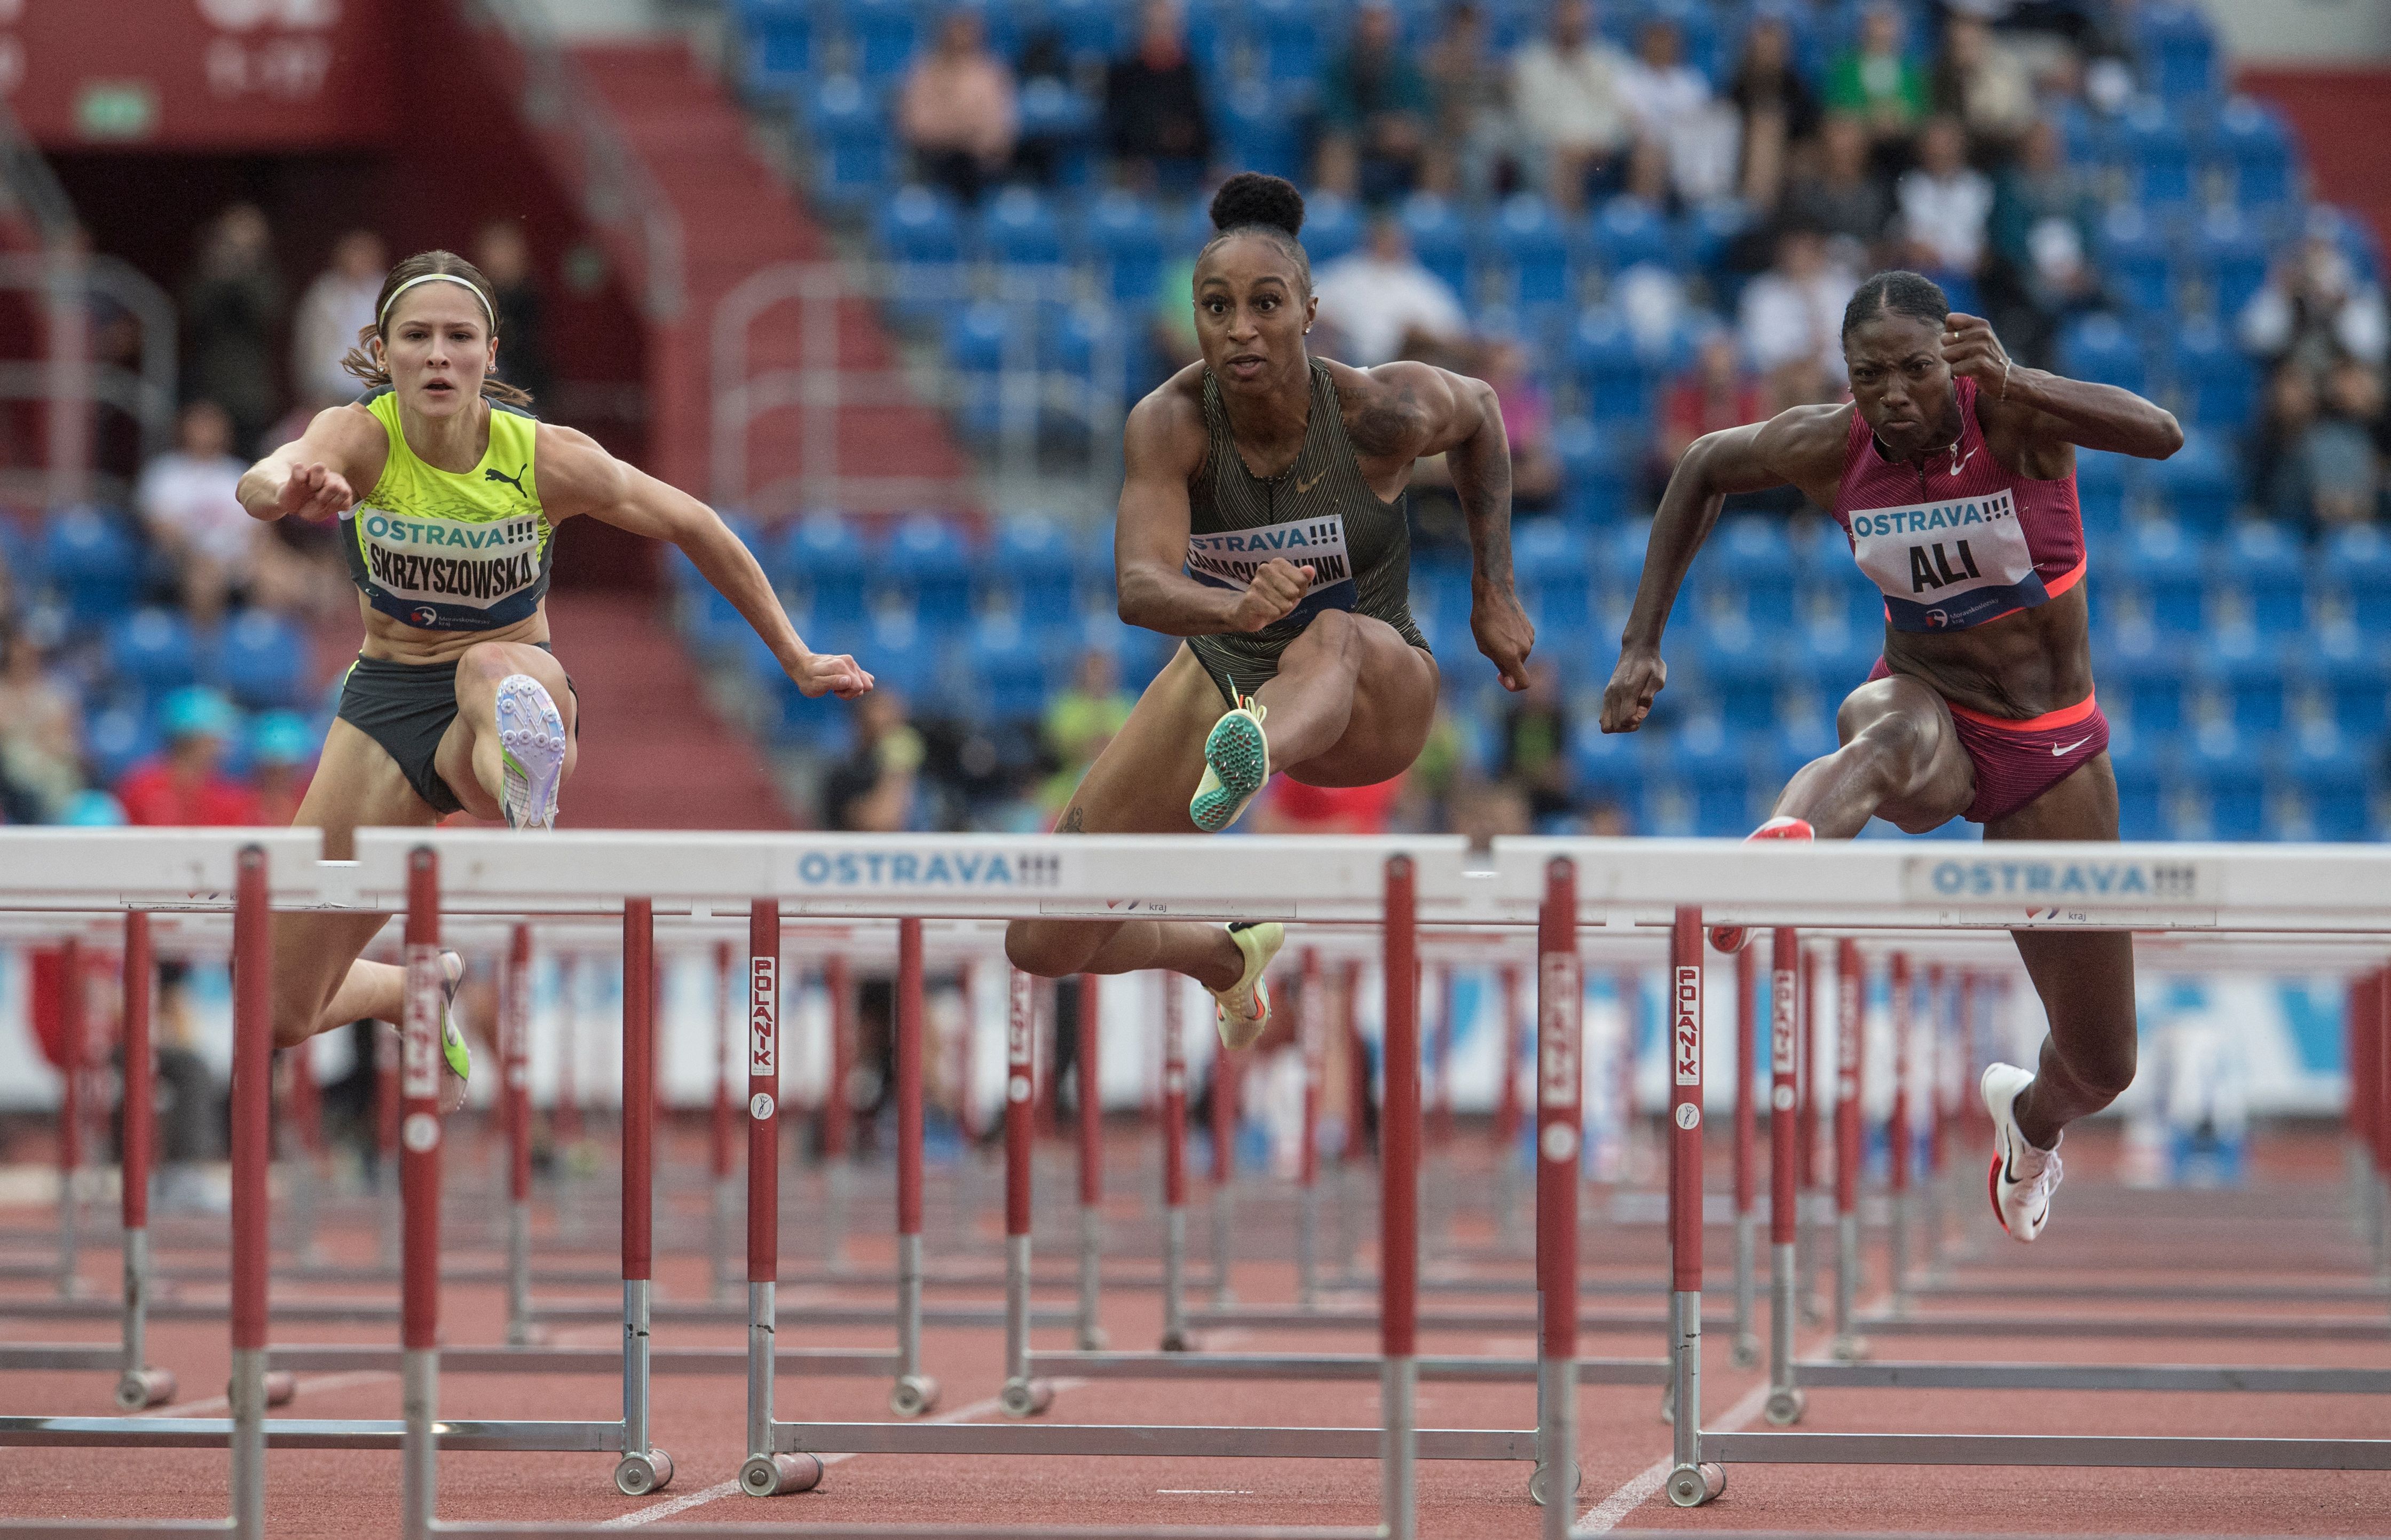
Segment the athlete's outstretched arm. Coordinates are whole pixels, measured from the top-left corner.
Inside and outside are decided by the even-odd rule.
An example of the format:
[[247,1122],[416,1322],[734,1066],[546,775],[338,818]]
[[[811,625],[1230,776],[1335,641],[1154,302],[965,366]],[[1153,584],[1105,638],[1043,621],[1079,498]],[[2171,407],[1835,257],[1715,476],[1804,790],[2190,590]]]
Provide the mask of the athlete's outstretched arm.
[[851,700],[872,690],[874,680],[850,655],[813,653],[796,633],[756,558],[710,507],[686,493],[617,459],[580,432],[542,423],[538,431],[536,476],[541,500],[552,523],[579,514],[677,546],[765,641],[787,674],[808,697],[831,693]]
[[1767,421],[1712,432],[1694,441],[1680,459],[1661,499],[1648,537],[1647,554],[1622,639],[1622,654],[1604,695],[1599,724],[1605,732],[1633,731],[1641,725],[1665,681],[1667,669],[1659,651],[1662,631],[1691,562],[1712,528],[1727,495],[1793,484],[1808,487],[1832,482],[1849,407],[1792,408]]
[[314,523],[337,517],[355,502],[360,487],[369,492],[388,454],[387,434],[376,418],[354,406],[344,405],[319,411],[301,437],[274,450],[245,472],[238,484],[237,498],[252,518],[270,523],[291,515]]
[[1987,320],[1954,311],[1945,322],[1943,354],[1954,375],[1970,375],[1980,383],[1979,399],[1991,413],[2030,414],[2029,430],[2081,446],[2155,459],[2168,459],[2184,446],[2184,434],[2173,414],[2134,393],[2115,386],[2074,380],[2044,370],[2014,366]]
[[1118,612],[1122,622],[1176,637],[1257,631],[1292,612],[1315,576],[1314,568],[1275,558],[1263,565],[1243,591],[1196,582],[1183,572],[1193,520],[1186,481],[1202,463],[1206,441],[1200,409],[1183,397],[1173,382],[1151,394],[1131,412],[1124,433],[1124,478],[1115,533]]
[[1519,602],[1514,586],[1510,537],[1512,477],[1508,446],[1496,392],[1483,382],[1424,364],[1402,361],[1369,371],[1372,379],[1390,398],[1365,404],[1353,424],[1356,447],[1372,456],[1407,451],[1412,459],[1444,455],[1467,524],[1473,563],[1471,623],[1474,638],[1508,691],[1525,691],[1529,684],[1525,665],[1534,641],[1534,629]]

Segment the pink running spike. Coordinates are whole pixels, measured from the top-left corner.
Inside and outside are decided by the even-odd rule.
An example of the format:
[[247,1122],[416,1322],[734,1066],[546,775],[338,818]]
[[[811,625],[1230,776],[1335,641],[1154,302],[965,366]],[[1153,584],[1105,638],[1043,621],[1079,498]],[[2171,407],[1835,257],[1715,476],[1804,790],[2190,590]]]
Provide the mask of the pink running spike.
[[[1796,817],[1781,815],[1770,819],[1747,836],[1747,840],[1788,840],[1809,841],[1816,839],[1814,828],[1807,821]],[[1709,934],[1712,946],[1721,952],[1731,953],[1739,951],[1747,942],[1748,931],[1742,926],[1721,925],[1712,927]]]

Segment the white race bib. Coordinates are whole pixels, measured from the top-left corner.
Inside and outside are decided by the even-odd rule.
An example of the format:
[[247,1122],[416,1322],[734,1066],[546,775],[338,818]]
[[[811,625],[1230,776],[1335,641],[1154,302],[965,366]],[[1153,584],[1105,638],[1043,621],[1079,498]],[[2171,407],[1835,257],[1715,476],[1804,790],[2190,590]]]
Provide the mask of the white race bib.
[[1357,592],[1341,515],[1334,513],[1266,526],[1204,535],[1190,535],[1185,568],[1191,576],[1210,586],[1243,590],[1265,563],[1280,557],[1296,566],[1310,565],[1315,571],[1312,585],[1289,618],[1303,618],[1325,609],[1352,610]]
[[2011,491],[2003,487],[1993,492],[1916,505],[1853,511],[1847,520],[1856,563],[1885,596],[1888,614],[1894,629],[1919,632],[1963,629],[2007,614],[2043,603],[2049,597],[2031,554]]

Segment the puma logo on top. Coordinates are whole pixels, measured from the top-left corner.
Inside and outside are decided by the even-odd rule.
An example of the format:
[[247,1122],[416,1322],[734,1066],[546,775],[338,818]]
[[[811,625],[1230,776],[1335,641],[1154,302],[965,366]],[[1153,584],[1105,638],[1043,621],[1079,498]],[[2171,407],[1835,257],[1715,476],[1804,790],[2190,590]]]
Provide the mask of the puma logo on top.
[[486,481],[500,482],[512,485],[520,496],[530,497],[521,479],[522,472],[510,475],[495,468],[485,468],[484,474]]

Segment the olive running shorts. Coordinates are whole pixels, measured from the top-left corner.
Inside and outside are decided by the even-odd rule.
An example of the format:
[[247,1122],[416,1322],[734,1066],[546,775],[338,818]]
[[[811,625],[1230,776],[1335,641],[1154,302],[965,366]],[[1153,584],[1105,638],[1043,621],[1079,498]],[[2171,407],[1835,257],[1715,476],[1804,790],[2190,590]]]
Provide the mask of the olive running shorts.
[[[435,762],[438,744],[458,712],[455,692],[458,664],[411,665],[359,655],[343,679],[335,716],[364,732],[389,754],[418,796],[443,817],[462,810],[462,804],[438,772]],[[533,643],[549,652],[548,643]]]

